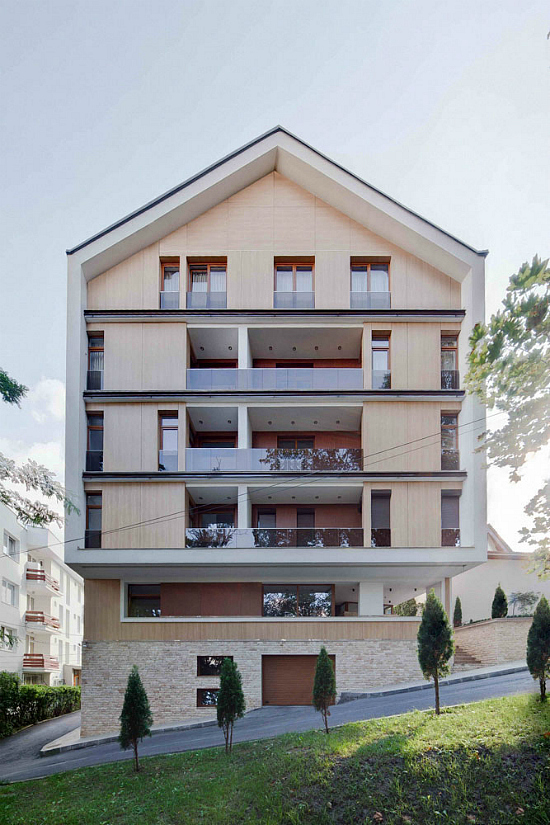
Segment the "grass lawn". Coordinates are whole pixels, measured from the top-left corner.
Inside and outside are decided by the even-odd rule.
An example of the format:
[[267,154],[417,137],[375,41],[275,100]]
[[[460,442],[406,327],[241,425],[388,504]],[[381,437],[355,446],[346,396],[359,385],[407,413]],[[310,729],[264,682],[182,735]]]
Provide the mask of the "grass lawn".
[[133,774],[131,761],[84,769],[37,780],[0,787],[0,822],[5,825],[177,825],[181,823],[289,825],[386,823],[390,825],[428,825],[439,823],[491,825],[545,825],[550,823],[550,701],[544,706],[532,696],[519,696],[486,701],[448,709],[438,718],[431,712],[415,712],[389,718],[345,725],[326,735],[320,731],[286,735],[276,739],[237,745],[229,758],[220,748],[142,760],[142,772]]

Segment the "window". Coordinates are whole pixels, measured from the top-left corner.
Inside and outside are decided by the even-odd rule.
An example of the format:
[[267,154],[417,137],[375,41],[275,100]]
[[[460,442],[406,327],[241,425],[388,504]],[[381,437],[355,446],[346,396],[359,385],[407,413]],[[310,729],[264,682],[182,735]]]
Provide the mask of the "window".
[[87,444],[86,467],[87,471],[103,471],[103,414],[91,413],[87,417]]
[[333,611],[333,590],[332,585],[264,585],[263,592],[263,615],[267,617],[293,617],[297,616],[322,617],[331,616]]
[[93,332],[88,334],[88,359],[87,390],[99,390],[103,389],[104,360],[104,334]]
[[372,340],[372,389],[391,389],[390,353],[390,337],[389,333],[383,333],[379,334],[373,333]]
[[6,579],[2,579],[2,602],[7,605],[14,607],[18,607],[19,599],[19,587]]
[[275,265],[275,281],[274,308],[299,308],[314,308],[313,263],[280,263]]
[[128,584],[128,617],[161,617],[160,584]]
[[390,509],[391,491],[371,491],[371,547],[391,547],[390,515]]
[[441,496],[441,546],[460,546],[459,511],[459,495],[457,491],[442,491]]
[[303,437],[305,438],[280,436],[277,439],[277,448],[283,450],[295,450],[314,449],[314,437]]
[[226,284],[227,278],[227,267],[225,262],[212,263],[208,262],[189,263],[189,291],[187,295],[187,307],[191,309],[200,309],[204,308],[219,309],[226,308],[227,304]]
[[85,548],[101,548],[102,511],[102,493],[86,493],[86,517]]
[[179,261],[172,261],[170,262],[161,262],[161,276],[160,305],[160,309],[179,309]]
[[257,512],[257,527],[260,529],[271,529],[276,527],[276,513],[275,509],[265,508],[259,508]]
[[199,519],[200,524],[198,525],[202,528],[231,528],[235,526],[235,515],[234,508],[231,509],[224,512],[210,513],[201,513]]
[[217,703],[217,699],[219,691],[219,688],[198,688],[197,691],[197,707],[215,707]]
[[17,552],[18,544],[17,540],[7,532],[4,530],[3,543],[3,552],[13,558],[17,557]]
[[458,363],[458,349],[457,336],[443,335],[441,338],[441,389],[459,389],[459,375],[457,367]]
[[220,674],[221,666],[224,658],[229,658],[232,662],[233,658],[232,656],[197,656],[197,676],[219,676]]
[[164,412],[159,414],[159,471],[166,471],[177,472],[178,468],[178,412]]
[[441,470],[459,470],[458,438],[458,415],[455,413],[441,413]]
[[14,629],[6,625],[0,625],[0,650],[16,650],[17,646],[17,637]]
[[66,608],[65,613],[65,631],[66,635],[70,635],[70,610]]
[[389,287],[389,264],[382,262],[351,261],[351,288],[350,305],[352,309],[385,309],[390,308],[391,301]]
[[65,599],[67,605],[70,605],[71,583],[71,579],[67,576]]

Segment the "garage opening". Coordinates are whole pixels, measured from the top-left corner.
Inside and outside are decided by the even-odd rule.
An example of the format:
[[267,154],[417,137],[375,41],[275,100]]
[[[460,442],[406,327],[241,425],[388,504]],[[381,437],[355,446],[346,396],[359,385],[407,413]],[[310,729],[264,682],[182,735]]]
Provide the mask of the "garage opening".
[[[263,705],[311,705],[315,670],[317,659],[317,655],[263,655],[262,660],[262,699]],[[330,658],[335,666],[335,656],[331,654]]]

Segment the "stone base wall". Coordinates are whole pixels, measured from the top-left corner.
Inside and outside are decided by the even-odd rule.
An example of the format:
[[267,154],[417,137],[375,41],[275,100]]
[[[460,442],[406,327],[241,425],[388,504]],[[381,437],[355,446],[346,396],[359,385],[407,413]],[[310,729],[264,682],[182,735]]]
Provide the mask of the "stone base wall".
[[523,618],[511,618],[495,619],[455,628],[455,643],[462,649],[476,657],[485,666],[495,665],[512,661],[525,660],[526,654],[527,636],[532,620],[531,616]]
[[[262,706],[262,655],[318,655],[322,643],[318,641],[225,641],[220,642],[136,641],[88,642],[83,651],[82,686],[82,737],[117,731],[128,675],[132,666],[136,663],[149,698],[155,725],[209,720],[215,718],[215,709],[196,707],[196,688],[214,688],[219,686],[219,677],[197,677],[197,655],[233,656],[241,673],[247,708],[251,710]],[[335,655],[337,692],[362,692],[385,685],[422,678],[417,659],[416,640],[369,639],[371,640],[325,642],[328,653]]]

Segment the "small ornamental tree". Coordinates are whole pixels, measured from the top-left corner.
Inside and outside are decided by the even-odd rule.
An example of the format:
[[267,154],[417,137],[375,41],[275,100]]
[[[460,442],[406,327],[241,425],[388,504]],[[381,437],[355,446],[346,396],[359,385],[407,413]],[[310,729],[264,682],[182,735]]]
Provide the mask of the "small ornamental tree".
[[427,596],[422,618],[417,637],[418,647],[418,656],[420,667],[426,679],[433,678],[435,691],[435,713],[440,714],[439,685],[439,678],[450,672],[448,663],[454,652],[453,634],[447,615],[442,604],[432,589]]
[[224,658],[220,672],[220,687],[217,702],[217,716],[218,726],[223,729],[226,753],[232,750],[233,727],[236,720],[243,717],[246,709],[241,677],[240,673],[235,663],[230,658]]
[[401,616],[408,617],[412,617],[417,615],[418,611],[418,606],[416,601],[413,597],[411,599],[396,605],[394,609],[395,614]]
[[138,672],[138,667],[134,665],[129,675],[120,721],[120,731],[118,740],[122,749],[134,748],[135,771],[139,771],[138,744],[146,735],[151,736],[151,727],[153,720],[147,695]]
[[496,588],[492,604],[491,617],[493,619],[506,617],[508,612],[508,604],[506,596],[500,584]]
[[328,721],[328,717],[330,714],[329,706],[334,703],[336,695],[336,683],[333,663],[328,654],[325,647],[322,647],[317,660],[314,679],[313,694],[313,705],[315,709],[321,713],[323,721],[325,725],[325,732],[329,734]]
[[453,626],[458,627],[462,625],[462,612],[461,601],[459,597],[457,597],[455,603],[454,611],[453,616]]
[[527,640],[527,664],[533,678],[539,680],[541,701],[546,701],[546,679],[550,677],[550,606],[546,598],[542,596],[535,610],[533,621],[529,630]]

